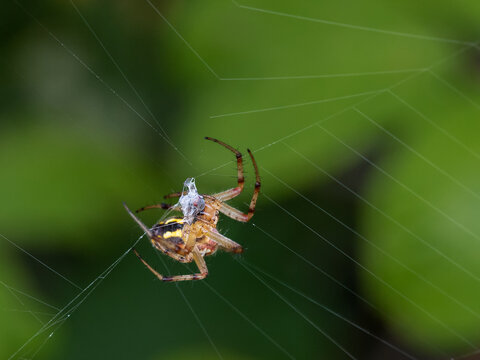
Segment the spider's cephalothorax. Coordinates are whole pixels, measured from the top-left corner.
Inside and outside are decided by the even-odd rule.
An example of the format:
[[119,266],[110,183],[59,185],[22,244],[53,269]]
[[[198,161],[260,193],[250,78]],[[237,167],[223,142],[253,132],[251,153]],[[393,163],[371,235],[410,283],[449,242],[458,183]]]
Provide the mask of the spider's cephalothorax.
[[194,179],[186,179],[183,192],[170,194],[164,198],[180,198],[176,205],[159,204],[148,206],[140,209],[136,212],[154,208],[168,209],[182,212],[184,217],[172,217],[158,223],[149,229],[125,206],[126,210],[145,232],[149,237],[153,245],[156,249],[181,262],[188,262],[195,261],[201,273],[168,277],[160,274],[145,261],[134,248],[134,252],[147,268],[151,271],[162,281],[177,281],[203,279],[208,275],[208,270],[203,256],[212,255],[217,249],[237,253],[244,251],[241,245],[219,233],[216,228],[220,212],[238,221],[245,222],[249,221],[253,215],[260,188],[260,179],[257,165],[251,151],[247,149],[253,164],[256,178],[255,189],[250,204],[248,213],[244,213],[230,206],[224,202],[239,195],[242,191],[244,186],[243,165],[242,154],[232,147],[218,140],[207,137],[205,138],[220,144],[236,154],[237,162],[238,183],[236,187],[213,195],[198,194]]

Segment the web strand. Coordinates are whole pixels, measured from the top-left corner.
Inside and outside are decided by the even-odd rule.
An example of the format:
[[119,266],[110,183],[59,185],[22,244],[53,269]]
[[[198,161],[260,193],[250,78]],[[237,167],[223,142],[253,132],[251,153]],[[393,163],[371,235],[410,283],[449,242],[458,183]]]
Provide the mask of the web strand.
[[383,75],[396,74],[409,73],[422,72],[426,70],[422,68],[417,69],[403,69],[395,70],[373,71],[367,72],[345,73],[330,74],[310,75],[283,76],[276,76],[254,77],[221,78],[218,80],[227,81],[256,81],[279,80],[295,80],[318,79],[343,78],[358,77],[372,76]]
[[459,139],[453,135],[445,129],[437,124],[436,122],[431,119],[414,107],[404,99],[399,96],[400,95],[393,93],[395,92],[388,90],[389,94],[390,94],[415,113],[432,126],[436,129],[441,132],[450,139],[463,149],[468,152],[479,160],[480,160],[480,154],[467,145]]
[[[292,152],[293,151],[307,162],[344,188],[358,198],[363,202],[386,218],[426,246],[443,258],[466,274],[470,277],[476,281],[480,283],[480,278],[460,264],[422,238],[414,233],[409,229],[405,226],[370,202],[365,198],[352,190],[315,163],[296,150],[292,148]],[[321,128],[325,131],[323,127]]]
[[82,290],[82,288],[69,279],[52,268],[30,253],[24,249],[14,242],[9,239],[4,235],[0,233],[0,236],[10,243],[12,245],[30,257],[49,270],[70,284],[80,290]]
[[334,339],[329,335],[321,328],[310,319],[302,312],[295,306],[264,281],[263,279],[256,274],[245,264],[241,261],[237,260],[238,263],[242,266],[252,275],[271,291],[280,299],[284,302],[293,310],[312,326],[325,337],[336,346],[350,358],[356,360],[356,358]]
[[[262,169],[273,177],[282,184],[319,210],[347,229],[353,234],[371,246],[394,262],[396,263],[409,272],[447,298],[480,320],[480,315],[475,311],[446,292],[437,286],[394,256],[384,250],[361,234],[327,211],[304,195],[299,192],[272,173],[266,169],[262,167]],[[291,146],[286,145],[291,149]]]
[[73,313],[93,292],[104,279],[108,276],[139,241],[143,238],[144,234],[142,234],[134,243],[130,248],[129,248],[108,267],[84,288],[70,301],[62,308],[57,313],[57,314],[48,321],[15,352],[7,359],[9,360],[14,359],[20,352],[36,338],[47,330],[57,322],[59,318],[67,320]]
[[201,282],[206,286],[216,295],[232,309],[253,327],[263,336],[290,359],[296,359],[286,350],[276,341],[261,328],[252,320],[248,317],[236,307],[216,290],[206,281]]
[[236,1],[232,1],[237,7],[257,12],[284,17],[293,18],[293,19],[319,23],[340,27],[369,32],[373,32],[381,34],[422,40],[439,42],[457,44],[466,45],[470,47],[475,47],[476,43],[474,42],[430,36],[393,31],[374,28],[331,21],[322,19],[303,16],[291,14],[265,9],[241,5]]
[[[21,295],[26,297],[37,302],[38,303],[46,306],[50,308],[55,310],[59,310],[59,308],[53,305],[49,304],[42,300],[38,298],[28,294],[27,293],[23,291],[6,284],[2,281],[0,281],[0,285],[1,283],[2,285],[13,293],[21,294]],[[20,300],[19,300],[22,305],[25,305]]]
[[13,0],[16,5],[21,9],[52,37],[61,47],[65,50],[81,65],[89,72],[104,86],[116,97],[132,112],[144,122],[162,138],[169,145],[191,166],[192,166],[191,162],[179,151],[173,143],[166,138],[164,134],[163,134],[144,117],[126,100],[103,79],[75,53],[68,47],[52,32],[21,4],[17,0]]
[[[14,298],[25,308],[26,308],[26,305],[25,304],[16,293],[13,289],[7,285],[2,281],[0,281],[0,284],[5,287]],[[34,312],[30,310],[25,310],[25,312],[31,314],[33,318],[39,322],[39,323],[43,324],[44,322],[37,316],[36,312]]]
[[84,16],[73,0],[69,0],[72,6],[83,22],[88,29],[95,38],[117,70],[118,70],[122,77],[131,89],[147,111],[150,115],[155,121],[166,139],[171,140],[167,133],[146,103],[138,91],[131,82],[128,78],[125,73],[121,68],[118,63],[113,57],[107,48],[101,40],[90,24]]
[[466,100],[471,104],[478,109],[480,109],[480,105],[472,99],[466,95],[457,88],[455,87],[450,83],[446,80],[441,77],[431,69],[428,72],[435,78],[440,82],[447,86],[449,88],[460,96]]
[[387,134],[404,147],[421,159],[437,171],[449,179],[454,183],[473,196],[478,200],[480,200],[480,195],[475,192],[456,178],[441,168],[426,157],[414,149],[412,147],[396,136],[370,117],[355,107],[354,110],[374,125],[380,129]]
[[[435,67],[440,65],[458,56],[471,47],[472,46],[465,46],[434,62],[428,67],[423,69],[421,72],[412,74],[404,78],[379,92],[346,107],[335,113],[293,132],[252,151],[254,153],[264,150],[283,141],[306,131],[320,124],[336,117],[362,104],[372,100],[381,94],[390,91],[407,82],[410,81],[424,73],[431,70]],[[198,178],[231,164],[234,161],[232,160],[215,167],[198,175],[194,178]],[[478,41],[475,46],[479,43]]]
[[282,110],[292,108],[307,106],[336,101],[344,100],[357,97],[374,94],[378,94],[384,91],[384,89],[376,90],[364,92],[356,94],[349,95],[331,98],[293,104],[272,107],[238,112],[215,115],[210,116],[210,118],[215,118],[235,116],[248,114],[255,113],[271,111],[276,110]]
[[[95,289],[110,273],[123,258],[126,253],[119,258],[92,282],[87,287],[83,289],[60,274],[21,248],[16,246],[22,251],[59,276],[81,290],[80,294],[71,301],[67,306],[62,309],[47,323],[43,327],[42,333],[53,327],[58,326],[41,344],[39,348],[33,353],[32,357],[34,357],[52,336],[54,332],[58,329]],[[240,8],[277,15],[289,17],[301,20],[311,21],[358,30],[381,33],[387,35],[407,37],[422,40],[435,41],[467,45],[467,48],[476,44],[458,40],[433,37],[416,34],[401,33],[393,31],[372,28],[328,21],[321,19],[308,18],[292,14],[280,13],[268,10],[248,7],[239,4],[235,1],[232,2]],[[241,78],[220,78],[217,74],[185,39],[180,34],[176,29],[158,10],[149,0],[147,2],[169,26],[176,34],[206,67],[218,80],[228,80],[232,81],[243,80],[289,80],[303,78],[307,78],[302,76],[296,77],[289,77]],[[163,137],[165,141],[171,145],[180,155],[186,159],[173,144],[169,142],[170,140],[167,134],[163,130],[163,135],[145,119],[105,82],[89,67],[61,42],[57,37],[41,24],[40,24],[53,38],[83,66],[103,84],[131,110],[144,120],[148,125]],[[301,316],[342,350],[348,357],[355,358],[334,340],[324,333],[310,320],[306,319],[304,314],[298,311],[295,306],[290,303],[254,273],[243,264],[241,264],[269,289],[275,293],[279,298],[285,302]],[[119,71],[146,108],[145,103],[118,65],[106,48],[88,24],[75,5],[72,0],[71,1],[72,4],[100,44]],[[192,312],[203,331],[206,335],[215,350],[221,359],[221,355],[203,325],[200,319],[196,314],[192,306],[179,287],[177,286],[182,296]],[[393,86],[382,90],[373,92],[371,97],[343,110],[342,112],[352,109],[359,112],[356,108],[361,102],[371,100],[380,94],[385,92],[389,92],[400,100],[391,90]],[[319,75],[313,77],[330,77],[357,76],[364,76],[367,74],[356,74]],[[319,121],[290,135],[293,136],[314,126],[319,125],[321,121]],[[287,136],[256,150],[258,151],[283,141]],[[293,106],[291,105],[286,105],[272,109],[262,109],[258,111],[279,110],[286,108]],[[214,117],[237,115],[241,115],[252,111],[220,115]],[[429,68],[417,70],[419,74],[427,71],[436,76]],[[157,121],[147,106],[147,110],[157,122]],[[297,106],[309,105],[309,103],[304,103]],[[80,301],[76,301],[77,297],[81,295]],[[16,2],[21,8],[25,11],[24,7]],[[17,351],[10,359],[14,357],[19,352]],[[73,307],[67,308],[71,303]],[[356,97],[361,95],[352,95]],[[272,338],[266,336],[269,340]],[[326,118],[330,119],[335,116]],[[295,291],[292,287],[290,290]],[[417,71],[413,71],[417,75]],[[371,72],[369,75],[375,74]],[[362,95],[370,95],[365,93]],[[53,321],[56,317],[58,319]],[[7,287],[10,291],[11,288]],[[39,22],[34,18],[35,21]],[[265,335],[262,331],[260,332]],[[404,79],[403,81],[408,81]],[[263,274],[267,276],[268,274]]]
[[392,349],[408,358],[415,360],[416,358],[412,355],[403,350],[373,333],[369,330],[365,328],[360,326],[339,313],[334,311],[328,307],[306,295],[292,286],[280,280],[272,275],[261,269],[257,266],[242,260],[246,265],[252,268],[258,272],[280,284],[291,291],[312,303],[321,308],[332,315],[345,322],[364,333],[372,337]]
[[[276,243],[285,248],[297,257],[317,271],[326,277],[331,281],[345,290],[354,296],[361,301],[375,312],[379,314],[381,318],[385,319],[406,331],[407,331],[404,324],[399,323],[397,319],[395,319],[387,313],[383,311],[378,307],[357,292],[347,286],[330,274],[315,264],[310,261],[300,254],[291,248],[274,236],[266,231],[255,224],[251,225]],[[438,353],[448,357],[448,355],[440,349],[434,344],[428,343],[423,339],[418,340],[423,343],[429,347],[436,350]]]
[[426,315],[432,320],[456,337],[464,343],[474,349],[477,347],[462,335],[424,308],[380,277],[345,252],[311,227],[276,202],[270,197],[263,192],[263,196],[278,207],[303,226],[332,247],[374,278],[379,282],[391,290],[396,294]]
[[175,33],[181,40],[189,49],[200,61],[210,72],[215,78],[220,79],[219,75],[213,70],[210,66],[199,54],[190,44],[177,30],[168,20],[159,10],[150,0],[146,0],[146,1],[150,6],[163,20]]
[[[200,318],[181,288],[178,283],[175,283],[176,288],[185,303],[194,317],[195,320],[204,334],[207,339],[217,355],[219,359],[223,360],[224,358],[210,335],[207,329]],[[170,273],[168,266],[163,258],[163,254],[161,254],[157,251],[155,251],[156,255],[160,260],[167,273]],[[183,264],[185,268],[189,270],[188,266],[185,264]]]

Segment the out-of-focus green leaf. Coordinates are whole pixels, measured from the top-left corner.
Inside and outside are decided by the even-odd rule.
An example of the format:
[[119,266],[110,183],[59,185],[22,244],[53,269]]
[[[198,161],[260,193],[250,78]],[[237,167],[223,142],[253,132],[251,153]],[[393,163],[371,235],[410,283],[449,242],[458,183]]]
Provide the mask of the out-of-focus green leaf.
[[[45,243],[69,246],[78,246],[98,243],[95,233],[99,231],[103,234],[122,217],[128,221],[121,203],[123,199],[133,206],[139,206],[141,199],[160,198],[160,192],[155,195],[155,188],[150,181],[153,173],[140,158],[130,151],[127,146],[122,146],[111,137],[92,132],[91,136],[84,127],[77,127],[73,124],[51,124],[47,123],[8,129],[0,135],[0,166],[2,170],[0,189],[2,204],[0,211],[0,226],[5,233],[14,233],[17,238],[35,244]],[[156,185],[161,189],[162,180],[160,176]]]
[[[212,1],[185,5],[179,3],[165,14],[185,39],[199,55],[200,59],[168,28],[167,38],[173,74],[181,82],[185,82],[186,95],[189,105],[183,116],[185,124],[177,135],[200,172],[211,169],[234,157],[219,154],[220,150],[211,145],[203,145],[198,140],[203,136],[217,137],[243,150],[248,147],[257,152],[258,162],[294,186],[304,186],[318,181],[317,170],[310,166],[301,167],[302,175],[292,169],[298,168],[299,156],[280,144],[285,140],[304,155],[329,171],[339,171],[346,168],[352,158],[342,156],[343,146],[330,140],[312,124],[324,120],[332,131],[341,131],[345,140],[362,142],[365,150],[378,130],[357,121],[358,115],[347,108],[372,96],[372,91],[382,90],[408,77],[414,73],[397,73],[360,76],[361,73],[424,68],[451,51],[452,45],[437,41],[428,41],[320,23],[241,8],[228,1],[221,4]],[[301,7],[273,2],[248,2],[249,6],[321,19],[329,13],[329,21],[336,14],[348,23],[429,35],[435,32],[434,25],[423,20],[411,25],[410,18],[401,14],[412,9],[370,3],[376,9],[366,18],[359,16],[369,4],[362,3],[360,10],[348,12],[352,19],[344,18],[346,4],[317,2],[305,4]],[[390,114],[406,111],[399,103],[380,95],[366,105],[377,114],[377,121],[384,123],[394,119]],[[273,195],[282,191],[281,185],[275,183],[267,185]],[[313,76],[308,78],[278,80],[268,77]],[[223,178],[218,176],[210,179],[218,188]],[[333,74],[358,74],[354,76],[327,77]],[[218,79],[208,70],[207,64],[222,79]],[[167,27],[159,17],[159,28]],[[340,112],[339,116],[329,117]]]
[[366,266],[404,295],[405,299],[381,284],[365,273],[362,276],[368,293],[393,319],[390,325],[401,336],[410,342],[449,350],[456,349],[465,352],[470,348],[461,337],[473,342],[480,337],[479,319],[480,315],[480,266],[478,259],[480,248],[480,223],[477,218],[480,211],[480,167],[471,164],[480,164],[480,146],[476,134],[480,132],[479,110],[445,86],[428,105],[421,98],[411,102],[415,107],[444,131],[425,124],[425,120],[412,113],[408,126],[411,130],[410,136],[402,138],[417,154],[397,143],[391,146],[392,151],[384,156],[380,165],[395,181],[373,169],[367,192],[367,200],[395,220],[389,219],[368,205],[363,206],[363,229],[366,237],[410,269],[408,270],[368,245],[363,248],[362,260]]
[[[172,353],[168,354],[161,352],[159,356],[152,359],[159,359],[172,360],[176,359],[181,360],[206,360],[211,359],[218,358],[218,354],[216,353],[214,349],[209,349],[198,347],[194,349],[188,349],[184,350],[176,351]],[[255,359],[248,355],[244,355],[221,349],[220,353],[223,358],[235,360],[251,360]]]
[[[41,328],[43,324],[49,321],[56,312],[56,310],[39,302],[40,301],[47,301],[39,295],[37,291],[32,290],[32,282],[26,280],[27,275],[20,265],[14,259],[14,253],[5,242],[3,238],[0,238],[0,270],[1,274],[0,279],[0,337],[2,340],[0,343],[0,357],[5,359],[9,358],[35,334]],[[31,340],[30,345],[24,349],[32,355],[42,344],[54,328]],[[51,347],[44,352],[48,355],[52,349]],[[58,345],[53,344],[54,348]]]

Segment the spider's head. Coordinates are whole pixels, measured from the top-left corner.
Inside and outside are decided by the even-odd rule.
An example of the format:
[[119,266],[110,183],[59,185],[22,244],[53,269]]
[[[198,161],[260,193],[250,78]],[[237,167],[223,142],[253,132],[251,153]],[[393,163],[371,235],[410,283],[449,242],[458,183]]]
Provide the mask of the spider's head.
[[205,202],[202,196],[198,192],[196,187],[194,178],[187,178],[184,185],[183,193],[179,200],[180,205],[184,216],[184,220],[189,224],[192,224],[196,216],[200,213],[205,209]]

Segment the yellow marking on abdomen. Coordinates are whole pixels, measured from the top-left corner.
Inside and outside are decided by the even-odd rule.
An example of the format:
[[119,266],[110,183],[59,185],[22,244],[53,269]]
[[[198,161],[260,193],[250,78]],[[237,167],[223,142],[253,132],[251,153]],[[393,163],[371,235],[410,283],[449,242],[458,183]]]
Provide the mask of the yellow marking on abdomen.
[[163,224],[167,224],[176,223],[183,224],[184,222],[183,218],[173,218],[168,220]]
[[175,237],[182,237],[182,230],[180,229],[177,230],[172,232],[170,231],[168,231],[163,234],[163,238],[168,239],[166,238]]

